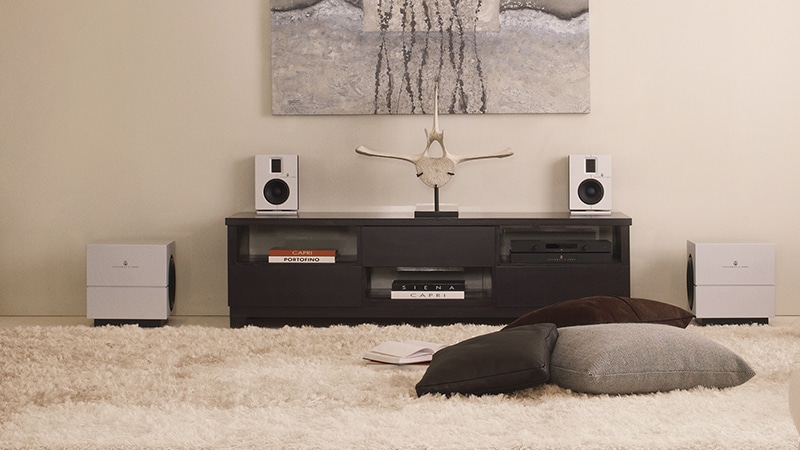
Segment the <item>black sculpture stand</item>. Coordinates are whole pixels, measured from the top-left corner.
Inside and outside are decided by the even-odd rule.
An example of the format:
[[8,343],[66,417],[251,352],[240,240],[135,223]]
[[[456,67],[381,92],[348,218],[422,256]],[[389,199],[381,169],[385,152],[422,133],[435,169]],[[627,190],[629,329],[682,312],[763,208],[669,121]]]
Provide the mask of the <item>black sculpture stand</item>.
[[439,194],[439,188],[437,184],[434,188],[434,211],[415,210],[415,218],[458,218],[458,211],[443,211],[440,209]]

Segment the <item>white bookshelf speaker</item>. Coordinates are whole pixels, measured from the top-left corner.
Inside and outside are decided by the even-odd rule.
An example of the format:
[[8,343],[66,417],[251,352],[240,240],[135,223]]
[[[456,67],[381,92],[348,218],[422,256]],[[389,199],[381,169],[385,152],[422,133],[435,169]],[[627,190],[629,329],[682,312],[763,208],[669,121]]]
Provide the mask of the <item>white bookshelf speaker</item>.
[[611,213],[612,205],[612,155],[569,155],[569,207],[572,214],[602,215]]
[[258,213],[284,212],[297,212],[299,203],[298,196],[298,155],[283,154],[285,155],[255,155],[255,208]]
[[719,323],[768,323],[768,319],[775,316],[775,249],[772,243],[733,243],[697,242],[689,240],[687,244],[687,266],[686,281],[689,306],[698,322]]
[[171,240],[158,240],[156,241],[138,241],[88,244],[86,248],[87,306],[87,318],[94,319],[96,325],[122,323],[137,323],[143,326],[160,326],[166,323],[174,308],[176,291],[175,242]]

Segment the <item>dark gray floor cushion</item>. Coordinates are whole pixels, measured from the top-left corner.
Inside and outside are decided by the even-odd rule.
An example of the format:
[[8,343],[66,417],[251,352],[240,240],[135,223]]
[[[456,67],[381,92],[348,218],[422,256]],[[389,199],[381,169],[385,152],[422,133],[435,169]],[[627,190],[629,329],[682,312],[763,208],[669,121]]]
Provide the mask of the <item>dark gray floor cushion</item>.
[[429,367],[416,386],[417,396],[431,393],[476,395],[508,393],[546,383],[549,378],[549,369],[551,353],[558,337],[558,332],[554,324],[537,324],[522,326],[475,337],[442,349],[434,354]]
[[509,324],[506,328],[535,323],[553,323],[558,327],[607,323],[655,323],[666,324],[684,328],[689,324],[694,317],[692,313],[681,308],[673,305],[650,299],[608,296],[593,296],[563,301],[534,310],[520,317]]
[[725,388],[742,384],[754,376],[755,372],[743,359],[722,345],[686,329],[658,324],[625,323],[589,325],[559,328],[559,338],[552,353],[551,366],[551,382],[573,391],[598,394],[631,394],[694,388],[698,386]]

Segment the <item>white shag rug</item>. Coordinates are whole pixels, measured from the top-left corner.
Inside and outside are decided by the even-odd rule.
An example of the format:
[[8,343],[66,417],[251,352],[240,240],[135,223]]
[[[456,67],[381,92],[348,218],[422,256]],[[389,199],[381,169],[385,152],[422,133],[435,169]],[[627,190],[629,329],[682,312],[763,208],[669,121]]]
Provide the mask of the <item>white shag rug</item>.
[[97,449],[168,448],[172,449],[279,448],[421,448],[642,449],[797,449],[799,439],[788,407],[788,384],[792,370],[800,360],[800,328],[788,326],[690,326],[688,330],[719,342],[745,358],[758,374],[742,386],[721,390],[701,388],[648,395],[612,396],[581,395],[550,385],[506,395],[475,397],[415,396],[414,386],[424,373],[425,366],[374,366],[361,359],[362,352],[385,340],[417,339],[451,344],[499,329],[494,326],[464,325],[429,327],[359,325],[354,327],[264,329],[260,328],[225,329],[190,326],[147,329],[132,327],[24,327],[0,329],[0,448]]

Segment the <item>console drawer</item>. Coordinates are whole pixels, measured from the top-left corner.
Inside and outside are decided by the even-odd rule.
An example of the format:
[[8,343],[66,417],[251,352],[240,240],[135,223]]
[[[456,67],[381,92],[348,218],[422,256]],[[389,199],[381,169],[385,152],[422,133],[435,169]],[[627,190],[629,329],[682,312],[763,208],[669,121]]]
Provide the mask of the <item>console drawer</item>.
[[474,226],[458,227],[443,226],[439,227],[401,227],[389,226],[385,227],[370,226],[362,228],[361,246],[362,262],[363,266],[390,266],[394,267],[407,266],[454,266],[461,267],[492,266],[495,262],[495,229],[491,227]]

